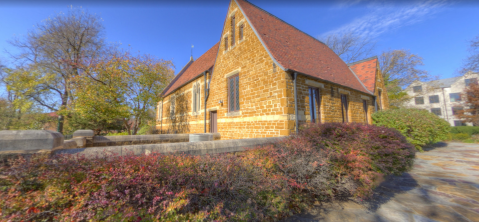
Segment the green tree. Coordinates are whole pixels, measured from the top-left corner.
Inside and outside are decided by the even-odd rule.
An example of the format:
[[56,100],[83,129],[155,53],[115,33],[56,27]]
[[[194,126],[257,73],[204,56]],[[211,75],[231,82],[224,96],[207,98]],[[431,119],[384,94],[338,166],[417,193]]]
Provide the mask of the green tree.
[[[11,56],[17,63],[17,68],[13,69],[9,69],[6,73],[6,82],[8,89],[20,97],[17,101],[22,102],[30,101],[54,112],[71,109],[70,105],[74,97],[74,90],[76,83],[72,80],[83,73],[80,68],[85,66],[99,55],[103,53],[104,46],[103,31],[104,29],[100,18],[87,12],[80,8],[72,8],[65,13],[60,13],[53,17],[49,18],[38,24],[23,38],[18,38],[9,42],[22,52]],[[60,115],[60,127],[59,131],[63,132],[64,117]]]
[[104,123],[110,124],[120,120],[123,122],[123,126],[127,131],[129,135],[136,135],[140,127],[146,124],[151,119],[148,110],[155,107],[158,96],[164,89],[173,77],[173,66],[171,62],[162,60],[149,55],[133,55],[129,52],[116,53],[106,58],[100,59],[85,69],[85,75],[77,77],[78,86],[76,89],[75,112],[83,118],[96,122],[99,127]]

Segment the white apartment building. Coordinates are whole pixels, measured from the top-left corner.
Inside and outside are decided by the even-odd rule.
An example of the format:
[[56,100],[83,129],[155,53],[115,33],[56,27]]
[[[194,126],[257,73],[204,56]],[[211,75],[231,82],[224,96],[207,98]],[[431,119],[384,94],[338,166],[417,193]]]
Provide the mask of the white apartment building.
[[453,126],[472,125],[472,123],[464,123],[453,115],[457,112],[456,111],[469,108],[464,106],[464,102],[461,96],[466,86],[473,82],[477,83],[479,76],[477,73],[469,72],[462,76],[426,82],[416,81],[406,88],[405,90],[411,98],[405,105],[406,107],[413,108],[426,109],[444,119],[450,123]]

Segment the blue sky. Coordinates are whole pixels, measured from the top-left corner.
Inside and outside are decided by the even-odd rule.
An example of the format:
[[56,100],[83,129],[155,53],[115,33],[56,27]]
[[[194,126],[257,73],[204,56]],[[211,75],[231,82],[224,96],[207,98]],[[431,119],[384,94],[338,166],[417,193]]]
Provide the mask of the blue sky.
[[[371,36],[377,43],[374,54],[379,55],[382,51],[390,49],[407,49],[424,58],[425,65],[421,68],[441,78],[447,78],[457,75],[457,71],[468,54],[467,48],[470,40],[479,34],[479,4],[474,1],[422,0],[390,1],[386,2],[373,0],[367,1],[358,0],[316,1],[301,0],[297,1],[249,0],[254,4],[273,14],[292,25],[314,37],[318,37],[333,33],[339,33],[351,30]],[[130,46],[132,50],[150,54],[173,62],[177,72],[186,64],[190,56],[191,45],[194,45],[194,58],[198,57],[219,41],[229,1],[225,0],[195,1],[78,1],[49,1],[38,3],[34,1],[0,1],[0,59],[8,66],[12,65],[6,50],[16,53],[14,49],[6,42],[16,36],[25,35],[34,25],[59,12],[67,10],[70,5],[82,7],[92,13],[100,15],[104,22],[106,41],[111,42],[120,42],[124,48]]]

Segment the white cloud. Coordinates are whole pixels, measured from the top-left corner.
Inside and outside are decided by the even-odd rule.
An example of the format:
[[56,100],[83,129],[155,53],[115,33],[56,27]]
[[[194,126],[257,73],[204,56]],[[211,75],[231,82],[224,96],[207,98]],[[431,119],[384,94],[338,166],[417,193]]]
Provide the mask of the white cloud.
[[[323,37],[332,34],[339,34],[351,31],[362,35],[374,38],[386,32],[405,26],[417,23],[426,19],[436,13],[449,4],[446,0],[429,0],[425,1],[412,1],[405,4],[394,5],[386,2],[386,3],[378,1],[371,1],[366,4],[369,12],[365,15],[350,22],[334,30],[324,33],[319,37]],[[339,2],[338,7],[347,7],[358,3],[362,0],[347,0]]]

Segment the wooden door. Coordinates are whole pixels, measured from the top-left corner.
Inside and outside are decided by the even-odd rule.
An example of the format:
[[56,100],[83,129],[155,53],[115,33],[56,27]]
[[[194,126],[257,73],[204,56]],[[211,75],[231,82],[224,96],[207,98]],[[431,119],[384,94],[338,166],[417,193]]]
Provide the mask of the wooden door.
[[212,133],[216,133],[218,132],[217,127],[217,112],[215,111],[211,112],[210,113],[210,132]]

